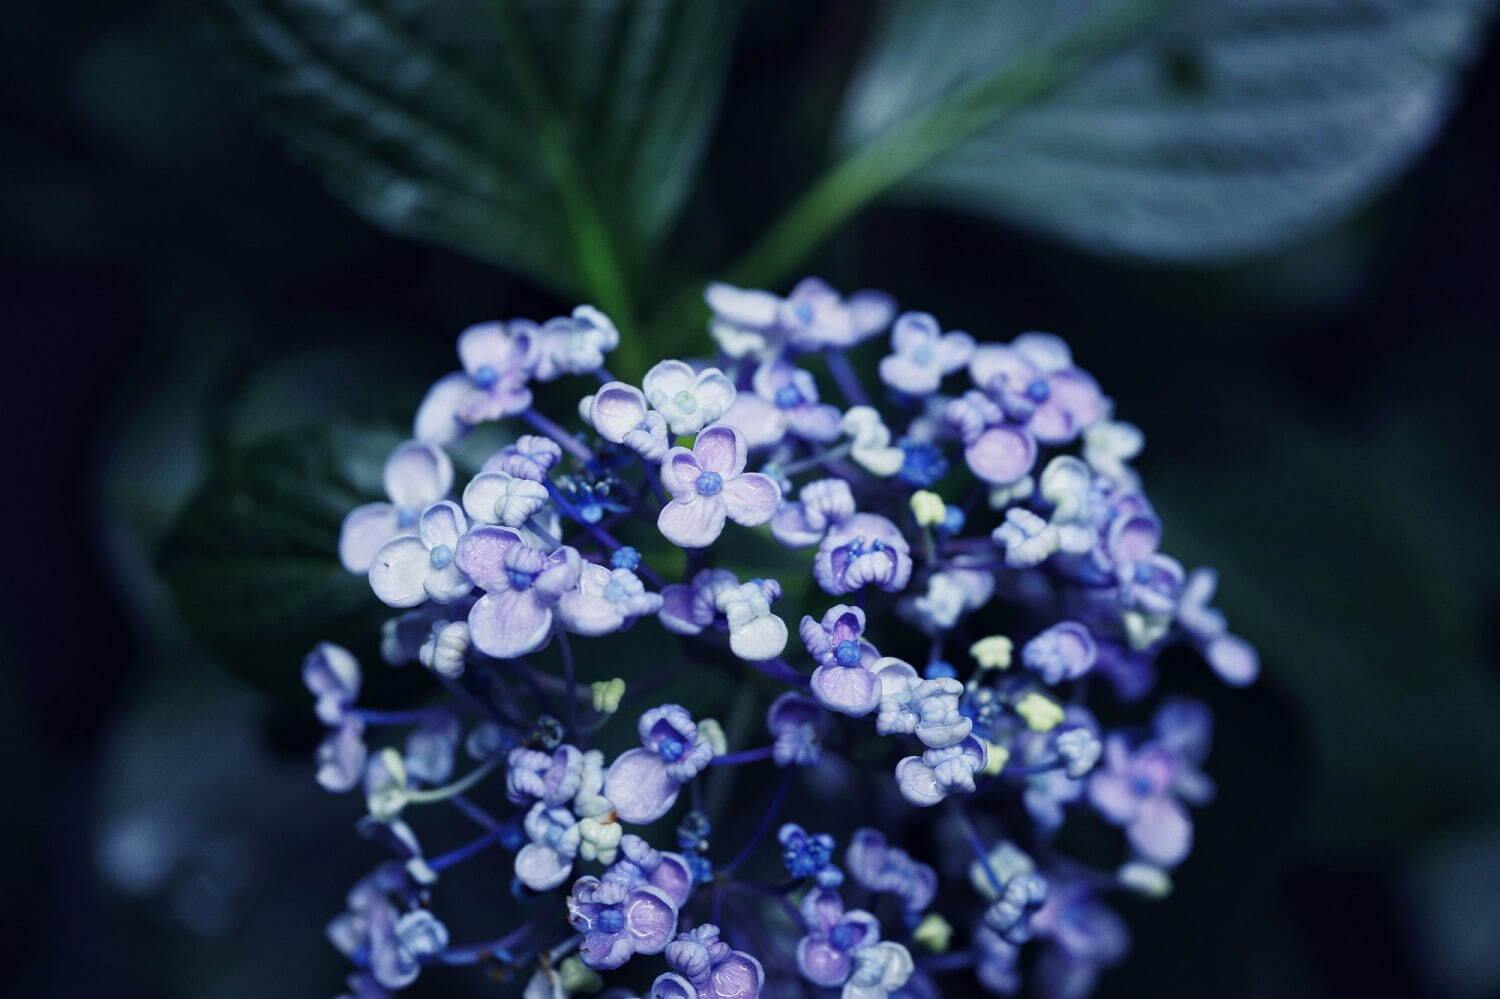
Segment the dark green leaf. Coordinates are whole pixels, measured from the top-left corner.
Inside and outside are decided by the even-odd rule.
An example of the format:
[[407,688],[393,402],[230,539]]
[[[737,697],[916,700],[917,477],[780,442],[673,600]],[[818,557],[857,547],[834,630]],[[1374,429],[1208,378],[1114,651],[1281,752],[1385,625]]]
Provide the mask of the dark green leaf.
[[[294,151],[324,173],[333,189],[369,219],[396,232],[430,239],[525,273],[559,290],[600,292],[598,269],[639,260],[673,221],[696,171],[718,102],[738,3],[689,0],[451,0],[222,0],[235,36],[250,56],[252,91]],[[589,259],[602,253],[615,257],[613,264]]]
[[386,611],[373,597],[365,577],[344,571],[337,557],[338,530],[348,509],[381,496],[380,475],[386,455],[401,440],[394,432],[333,429],[278,435],[244,448],[231,448],[219,456],[205,484],[189,503],[162,548],[162,569],[182,620],[213,657],[239,675],[269,689],[286,692],[298,684],[297,663],[316,642],[327,639],[370,653]]
[[1484,33],[1488,0],[1095,0],[1081,4],[889,0],[849,95],[842,132],[846,145],[864,146],[925,117],[943,121],[942,142],[908,179],[903,191],[910,196],[1010,220],[1094,250],[1164,260],[1210,260],[1271,250],[1334,221],[1393,178],[1428,142],[1446,114],[1458,75]]

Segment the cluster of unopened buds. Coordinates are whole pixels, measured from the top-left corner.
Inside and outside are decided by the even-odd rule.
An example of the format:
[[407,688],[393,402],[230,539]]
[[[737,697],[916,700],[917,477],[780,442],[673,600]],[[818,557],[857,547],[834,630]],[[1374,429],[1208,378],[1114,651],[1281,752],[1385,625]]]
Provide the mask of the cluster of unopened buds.
[[[1023,962],[1045,995],[1082,996],[1130,946],[1126,925],[1106,904],[1112,892],[1162,897],[1193,842],[1188,806],[1205,804],[1211,720],[1203,704],[1171,695],[1150,703],[1161,648],[1186,642],[1229,684],[1253,681],[1258,658],[1210,605],[1216,579],[1158,551],[1162,527],[1130,464],[1144,442],[1055,335],[1033,332],[987,344],[871,291],[846,297],[810,278],[785,297],[718,284],[707,290],[716,360],[661,360],[638,385],[615,379],[605,366],[620,337],[610,319],[589,306],[545,323],[490,322],[459,335],[460,370],[435,383],[384,470],[387,500],[357,507],[344,520],[339,557],[393,609],[379,647],[388,664],[419,663],[433,675],[435,699],[416,708],[377,710],[360,705],[361,667],[343,647],[320,644],[302,666],[327,732],[316,779],[335,793],[363,788],[368,811],[358,828],[393,854],[352,889],[328,935],[354,965],[348,990],[359,999],[392,995],[433,965],[482,964],[535,999],[588,992],[667,999],[818,995],[873,999],[1019,990]],[[490,849],[507,851],[512,888],[472,944],[454,943],[437,905],[451,868]],[[764,704],[764,736],[730,747],[721,724],[677,704],[640,701],[663,682],[690,676],[709,691]],[[439,855],[427,853],[408,819],[438,802],[474,826],[476,838]],[[1058,831],[1073,818],[1119,827],[1114,858],[1088,864],[1058,847]],[[458,490],[451,450],[498,420],[497,449]],[[589,742],[628,706],[640,743],[610,758]],[[650,662],[627,662],[606,643],[629,628],[656,631]],[[885,346],[873,392],[845,351],[869,340]],[[534,387],[579,385],[555,420],[533,406]],[[778,776],[751,786],[747,775],[728,804],[712,788],[739,766]],[[625,677],[583,683],[575,666]],[[783,595],[804,594],[804,616],[784,610]],[[768,543],[805,554],[765,557]]]

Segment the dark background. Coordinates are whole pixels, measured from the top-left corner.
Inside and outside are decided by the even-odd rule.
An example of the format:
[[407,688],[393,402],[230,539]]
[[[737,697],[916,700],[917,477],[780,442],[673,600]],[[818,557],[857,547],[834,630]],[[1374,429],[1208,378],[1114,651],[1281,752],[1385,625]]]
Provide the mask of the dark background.
[[[0,683],[6,799],[3,926],[15,995],[224,996],[332,994],[341,971],[320,930],[368,856],[348,848],[352,803],[315,793],[303,730],[285,707],[217,668],[176,624],[151,554],[206,467],[226,421],[288,421],[287,411],[358,413],[410,409],[416,392],[368,399],[364,366],[421,379],[447,370],[455,331],[482,317],[555,314],[569,305],[466,257],[379,232],[350,213],[254,126],[186,9],[132,2],[24,4],[7,11],[9,46],[0,79],[0,319],[8,348],[3,395],[12,463],[0,519],[7,561]],[[1081,255],[1001,226],[928,209],[876,206],[821,251],[812,269],[842,287],[879,286],[985,338],[1041,327],[1061,332],[1150,441],[1143,470],[1167,521],[1169,550],[1222,568],[1221,607],[1266,656],[1264,682],[1246,693],[1201,688],[1220,714],[1219,742],[1209,767],[1222,788],[1171,901],[1130,911],[1138,948],[1105,982],[1105,996],[1500,995],[1500,712],[1494,461],[1500,211],[1500,63],[1489,46],[1442,136],[1393,186],[1342,224],[1269,259],[1209,269],[1147,267]],[[716,239],[732,249],[815,172],[795,156],[767,166],[741,151],[799,86],[814,90],[786,131],[809,142],[840,70],[803,41],[818,26],[792,10],[745,26],[703,184],[737,204]]]

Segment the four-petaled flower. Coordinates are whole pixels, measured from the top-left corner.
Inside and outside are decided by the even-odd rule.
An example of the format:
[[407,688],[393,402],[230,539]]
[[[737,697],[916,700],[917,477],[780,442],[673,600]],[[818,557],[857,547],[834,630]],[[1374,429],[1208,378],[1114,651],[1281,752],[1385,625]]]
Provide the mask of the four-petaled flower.
[[369,580],[374,593],[390,607],[414,607],[428,599],[441,603],[449,603],[468,594],[472,588],[470,578],[458,563],[456,552],[468,526],[464,512],[452,501],[441,501],[428,507],[419,518],[417,535],[396,537],[377,550],[369,571]]
[[679,705],[669,704],[647,710],[640,718],[637,728],[644,747],[628,750],[615,760],[605,776],[604,794],[613,803],[620,820],[634,824],[644,824],[655,820],[668,811],[676,801],[680,787],[699,773],[714,757],[714,749],[702,735],[687,710]]
[[675,436],[694,434],[722,417],[735,400],[736,392],[733,382],[716,367],[697,372],[681,360],[667,360],[659,363],[649,370],[643,380],[643,394],[653,408],[661,414]]
[[881,360],[879,367],[880,378],[891,388],[910,395],[923,396],[937,391],[943,377],[964,367],[974,350],[974,338],[966,332],[955,331],[944,334],[935,318],[927,313],[907,312],[897,318],[891,336],[892,353]]
[[457,349],[464,370],[444,376],[432,386],[417,411],[414,432],[415,438],[441,445],[456,443],[474,425],[523,412],[531,406],[532,395],[528,382],[534,371],[537,355],[534,323],[517,323],[512,330],[504,322],[492,321],[469,327],[459,335]]
[[742,434],[732,427],[716,426],[699,433],[692,449],[674,447],[662,459],[661,481],[673,498],[662,509],[657,520],[660,531],[671,543],[690,549],[710,546],[721,534],[727,517],[744,526],[758,526],[772,520],[781,501],[781,492],[774,480],[764,474],[745,471],[747,448]]
[[469,612],[470,637],[477,650],[498,658],[509,658],[530,652],[546,644],[553,622],[553,607],[563,594],[576,587],[582,565],[577,550],[565,545],[548,554],[528,546],[515,529],[486,526],[473,529],[458,541],[457,564],[486,593]]
[[391,502],[375,502],[356,507],[345,516],[340,530],[339,553],[341,562],[348,571],[362,574],[368,572],[377,551],[390,540],[403,535],[416,535],[419,516],[428,506],[446,496],[453,483],[453,468],[450,460],[442,449],[431,444],[413,440],[399,445],[387,459],[383,472],[384,488]]
[[675,933],[678,915],[677,908],[663,891],[650,885],[629,886],[619,881],[604,881],[592,876],[583,876],[575,882],[568,900],[568,919],[571,926],[584,936],[578,952],[584,963],[595,970],[608,970],[620,967],[635,954],[657,954],[664,949]]

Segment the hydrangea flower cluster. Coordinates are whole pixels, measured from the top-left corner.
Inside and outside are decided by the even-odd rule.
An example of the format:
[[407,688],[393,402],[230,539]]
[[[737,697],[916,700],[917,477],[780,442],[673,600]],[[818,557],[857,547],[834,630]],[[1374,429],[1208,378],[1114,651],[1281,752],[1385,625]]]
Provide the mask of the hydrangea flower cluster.
[[[1217,579],[1162,552],[1163,527],[1130,464],[1144,443],[1058,337],[1038,331],[987,343],[870,290],[845,297],[811,277],[786,296],[718,284],[707,289],[716,359],[663,359],[637,385],[606,370],[619,332],[590,306],[549,322],[486,322],[459,335],[460,370],[435,383],[385,469],[385,498],[349,512],[338,555],[393,612],[379,640],[380,657],[430,672],[434,698],[415,708],[364,707],[364,673],[352,652],[324,642],[302,664],[326,738],[317,753],[317,781],[332,792],[364,791],[362,833],[391,854],[353,888],[328,937],[353,963],[348,996],[390,997],[431,967],[480,963],[531,999],[555,999],[610,984],[611,995],[687,999],[840,994],[844,999],[1016,993],[1026,970],[1048,995],[1083,996],[1130,945],[1111,894],[1165,895],[1193,843],[1191,811],[1214,793],[1203,771],[1213,724],[1203,704],[1171,694],[1150,704],[1161,649],[1184,642],[1231,685],[1255,679],[1257,655],[1210,605]],[[500,850],[510,887],[480,926],[449,926],[440,904],[450,868]],[[674,679],[706,706],[763,707],[763,734],[732,746],[718,721],[649,692]],[[1118,828],[1115,851],[1102,860],[1069,855],[1057,834],[1072,819]],[[434,855],[423,848],[428,815],[449,810],[474,827],[473,838]],[[460,446],[494,423],[494,452],[455,477]],[[651,653],[611,651],[625,632],[645,633]],[[866,382],[850,350],[875,343]],[[558,420],[534,402],[562,394]],[[622,710],[636,726],[606,726]]]

